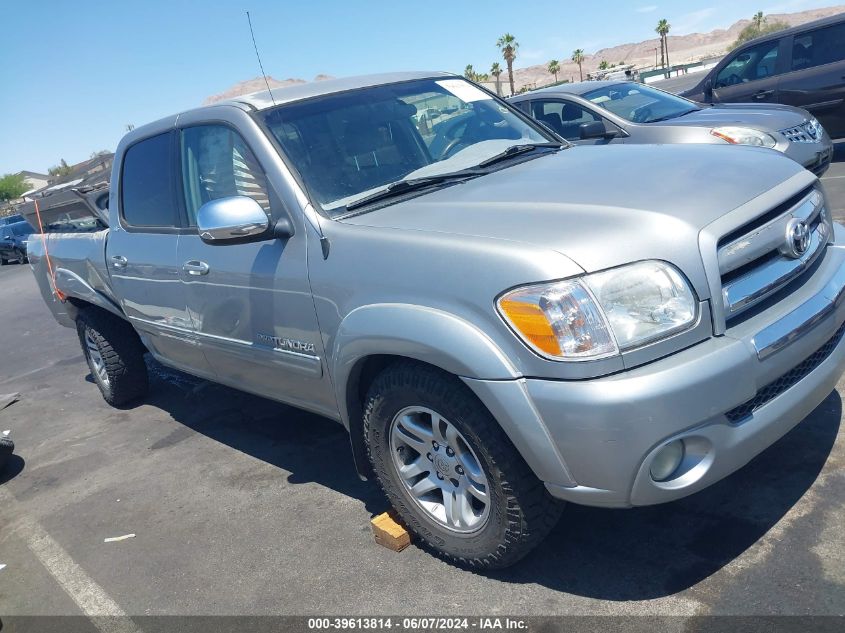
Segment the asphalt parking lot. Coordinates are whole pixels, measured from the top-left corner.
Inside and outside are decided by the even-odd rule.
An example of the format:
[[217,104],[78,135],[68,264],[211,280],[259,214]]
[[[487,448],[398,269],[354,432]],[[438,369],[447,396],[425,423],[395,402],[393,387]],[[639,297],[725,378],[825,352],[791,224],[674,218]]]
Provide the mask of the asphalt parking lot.
[[[429,615],[480,614],[706,615],[711,614],[845,614],[845,432],[842,428],[844,381],[803,423],[743,469],[707,490],[672,504],[626,511],[569,506],[548,540],[516,568],[483,576],[451,567],[413,546],[398,554],[375,545],[368,520],[387,506],[376,486],[355,477],[345,432],[329,420],[152,365],[151,395],[144,403],[120,411],[106,406],[91,380],[74,331],[57,326],[40,298],[28,266],[10,265],[0,269],[0,393],[20,392],[20,400],[0,412],[0,430],[11,429],[18,455],[0,478],[0,597],[0,615],[156,614],[406,614]],[[837,159],[824,180],[836,218],[845,223],[845,143],[838,144]],[[103,539],[131,533],[136,537],[111,544]]]

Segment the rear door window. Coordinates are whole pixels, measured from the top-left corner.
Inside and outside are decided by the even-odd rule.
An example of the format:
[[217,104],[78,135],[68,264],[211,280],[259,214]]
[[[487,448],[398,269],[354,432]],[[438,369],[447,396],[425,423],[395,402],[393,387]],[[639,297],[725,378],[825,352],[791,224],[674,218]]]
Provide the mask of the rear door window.
[[139,141],[126,151],[123,162],[121,177],[121,210],[125,222],[132,227],[171,228],[178,226],[173,159],[173,137],[170,132]]
[[845,22],[818,29],[801,35],[795,36],[792,49],[791,70],[800,70],[845,60]]
[[770,77],[778,74],[778,60],[780,41],[776,40],[763,43],[746,49],[740,53],[726,66],[720,71],[716,79],[715,88],[721,88],[736,85]]

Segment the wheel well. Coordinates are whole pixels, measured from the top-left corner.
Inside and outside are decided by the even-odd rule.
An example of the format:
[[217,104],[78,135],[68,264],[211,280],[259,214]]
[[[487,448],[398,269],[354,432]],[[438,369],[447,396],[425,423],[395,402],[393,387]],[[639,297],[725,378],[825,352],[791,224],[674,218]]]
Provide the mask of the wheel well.
[[75,322],[82,311],[90,312],[96,312],[113,319],[125,322],[131,329],[142,348],[146,351],[146,347],[129,321],[97,305],[76,297],[68,297],[67,302],[74,310],[68,310],[68,314]]
[[405,357],[393,355],[372,355],[357,361],[350,373],[346,388],[346,406],[348,417],[350,439],[355,465],[359,475],[363,479],[370,479],[374,475],[366,453],[366,447],[363,429],[363,405],[370,386],[375,378],[384,368],[393,363],[405,359]]
[[72,319],[76,321],[80,312],[85,311],[95,311],[106,314],[111,314],[106,310],[94,304],[76,297],[67,297],[66,303],[74,307],[73,311],[68,311]]
[[380,372],[393,363],[401,361],[412,361],[421,365],[428,365],[442,372],[446,371],[441,368],[417,359],[399,355],[373,355],[358,360],[350,373],[346,388],[346,405],[348,417],[349,431],[355,465],[359,475],[363,479],[370,479],[373,475],[367,454],[363,428],[363,408],[369,388]]

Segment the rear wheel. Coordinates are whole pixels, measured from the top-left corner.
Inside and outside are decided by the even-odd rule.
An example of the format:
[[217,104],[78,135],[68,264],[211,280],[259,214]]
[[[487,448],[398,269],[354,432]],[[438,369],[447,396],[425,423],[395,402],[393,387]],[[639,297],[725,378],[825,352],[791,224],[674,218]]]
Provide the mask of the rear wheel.
[[382,488],[406,525],[433,552],[455,564],[481,569],[503,568],[517,562],[541,541],[556,524],[562,505],[552,498],[521,457],[494,419],[467,387],[456,378],[429,366],[403,360],[387,368],[376,378],[368,393],[364,418],[369,457]]
[[77,330],[86,360],[92,375],[106,402],[113,406],[119,406],[145,396],[148,390],[148,375],[143,356],[144,349],[136,333],[128,323],[103,311],[91,309],[81,311],[77,319]]
[[0,257],[0,266],[5,266],[8,262],[9,261],[5,258]]

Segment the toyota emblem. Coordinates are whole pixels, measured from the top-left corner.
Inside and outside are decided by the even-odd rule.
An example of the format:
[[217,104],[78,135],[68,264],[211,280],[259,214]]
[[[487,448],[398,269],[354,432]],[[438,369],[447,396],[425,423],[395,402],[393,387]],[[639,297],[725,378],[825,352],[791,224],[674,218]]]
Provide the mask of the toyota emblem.
[[804,221],[800,219],[794,218],[787,224],[785,245],[787,254],[796,259],[802,257],[810,247],[811,237],[810,229]]

